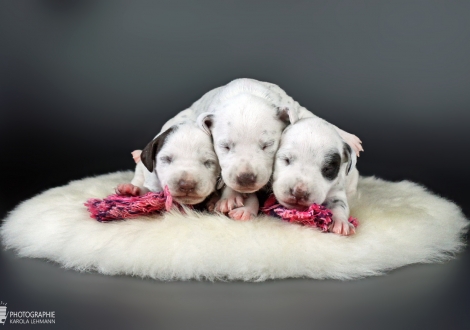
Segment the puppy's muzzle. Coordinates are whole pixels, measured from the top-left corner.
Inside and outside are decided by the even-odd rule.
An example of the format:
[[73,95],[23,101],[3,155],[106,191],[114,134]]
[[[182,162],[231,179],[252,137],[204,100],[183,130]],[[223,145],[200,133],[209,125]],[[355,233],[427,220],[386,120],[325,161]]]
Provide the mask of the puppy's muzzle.
[[237,176],[236,180],[238,185],[242,187],[251,187],[255,185],[257,178],[257,176],[252,173],[246,172]]

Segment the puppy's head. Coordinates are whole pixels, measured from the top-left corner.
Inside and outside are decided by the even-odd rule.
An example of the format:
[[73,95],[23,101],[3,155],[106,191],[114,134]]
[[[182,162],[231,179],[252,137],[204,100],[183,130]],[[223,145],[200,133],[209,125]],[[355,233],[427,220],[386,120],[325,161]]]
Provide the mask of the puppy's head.
[[158,136],[147,145],[143,150],[141,156],[142,162],[150,172],[155,172],[163,187],[168,186],[170,192],[173,198],[178,202],[184,204],[196,204],[201,202],[215,190],[216,181],[220,173],[220,169],[210,136],[203,131],[194,124],[186,124],[182,124],[173,126]]
[[282,132],[292,116],[287,108],[281,109],[261,98],[252,95],[242,94],[221,105],[215,114],[206,113],[200,116],[199,121],[201,126],[212,132],[214,143],[214,148],[220,164],[222,178],[226,185],[238,192],[247,193],[255,192],[267,184],[271,176],[275,153],[277,149]]
[[278,201],[287,208],[303,209],[314,203],[323,204],[331,189],[339,188],[344,184],[346,176],[355,165],[355,154],[351,152],[350,146],[343,141],[332,125],[319,118],[310,118],[300,120],[286,129],[282,136],[279,149],[276,154],[275,166],[273,176],[273,191]]

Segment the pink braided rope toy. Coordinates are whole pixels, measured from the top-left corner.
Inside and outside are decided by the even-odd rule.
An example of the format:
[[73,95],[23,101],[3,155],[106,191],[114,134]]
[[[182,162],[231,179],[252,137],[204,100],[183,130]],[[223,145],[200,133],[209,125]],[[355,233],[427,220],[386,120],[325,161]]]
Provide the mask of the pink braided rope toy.
[[[142,196],[125,196],[114,194],[102,199],[91,198],[84,204],[90,213],[91,217],[101,222],[105,222],[136,217],[142,215],[147,215],[169,211],[174,205],[181,210],[181,205],[174,203],[167,186],[164,191],[157,193],[149,192]],[[287,209],[278,203],[274,195],[270,195],[261,210],[264,214],[280,218],[285,221],[289,222],[317,228],[324,232],[328,231],[328,227],[332,222],[332,214],[330,210],[321,205],[313,204],[305,211],[300,211],[293,209]],[[356,227],[358,226],[358,222],[356,218],[350,217],[348,221]]]
[[116,194],[111,195],[103,199],[96,199],[94,198],[88,199],[85,205],[90,213],[91,217],[101,222],[105,222],[109,221],[118,220],[156,213],[161,213],[166,210],[168,211],[174,206],[181,208],[177,202],[173,203],[173,199],[166,185],[164,191],[157,193],[149,192],[142,196],[124,196]]
[[[332,222],[332,212],[324,206],[316,204],[312,204],[307,210],[303,211],[292,209],[288,209],[278,203],[274,195],[272,193],[264,204],[264,206],[261,210],[264,214],[280,218],[285,221],[292,223],[295,223],[311,227],[319,228],[323,232],[327,232],[329,226]],[[355,217],[349,217],[348,221],[356,228],[359,224]]]

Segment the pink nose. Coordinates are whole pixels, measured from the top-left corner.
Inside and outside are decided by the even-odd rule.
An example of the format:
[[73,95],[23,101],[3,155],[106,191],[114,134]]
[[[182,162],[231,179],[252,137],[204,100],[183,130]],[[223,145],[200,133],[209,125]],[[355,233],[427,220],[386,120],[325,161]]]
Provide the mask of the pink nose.
[[178,190],[186,193],[193,192],[196,187],[197,183],[193,180],[186,180],[182,179],[178,181]]
[[237,183],[241,186],[246,187],[253,186],[256,182],[257,176],[252,173],[246,172],[237,176]]
[[290,193],[297,201],[302,200],[306,200],[309,198],[310,194],[307,190],[302,187],[297,186],[293,188],[295,189],[290,188]]

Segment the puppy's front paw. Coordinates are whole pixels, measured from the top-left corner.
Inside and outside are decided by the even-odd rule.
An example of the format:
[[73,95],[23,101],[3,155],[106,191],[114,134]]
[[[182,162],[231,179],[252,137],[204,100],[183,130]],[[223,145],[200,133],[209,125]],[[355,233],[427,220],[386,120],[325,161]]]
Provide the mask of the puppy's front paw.
[[242,195],[238,193],[237,193],[225,198],[221,198],[215,205],[215,210],[222,213],[227,213],[231,211],[235,208],[244,206],[243,200],[244,200]]
[[248,207],[240,207],[232,210],[228,213],[229,217],[235,220],[240,220],[244,221],[249,220],[254,218],[255,216],[252,212],[252,210]]
[[350,223],[346,220],[333,220],[333,223],[329,226],[329,231],[343,236],[349,236],[355,234],[355,227]]
[[117,194],[122,195],[139,196],[141,191],[140,192],[140,188],[130,183],[125,183],[127,184],[119,184],[115,191],[116,191]]

